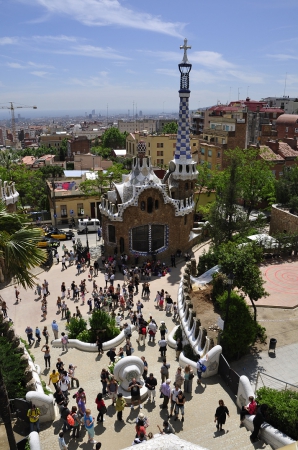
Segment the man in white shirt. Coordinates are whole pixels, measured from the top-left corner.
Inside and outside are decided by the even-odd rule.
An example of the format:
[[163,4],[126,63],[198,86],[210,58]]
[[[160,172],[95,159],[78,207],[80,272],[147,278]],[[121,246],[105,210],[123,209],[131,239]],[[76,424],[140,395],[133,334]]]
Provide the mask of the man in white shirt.
[[205,355],[206,356],[201,358],[199,354],[198,356],[197,367],[197,375],[198,377],[197,382],[198,384],[202,384],[201,381],[202,376],[203,368],[202,366],[206,366],[205,365],[208,360],[208,353]]
[[154,342],[155,338],[156,330],[157,332],[157,327],[156,323],[151,320],[151,321],[148,326],[149,340],[150,343],[152,339],[152,342]]

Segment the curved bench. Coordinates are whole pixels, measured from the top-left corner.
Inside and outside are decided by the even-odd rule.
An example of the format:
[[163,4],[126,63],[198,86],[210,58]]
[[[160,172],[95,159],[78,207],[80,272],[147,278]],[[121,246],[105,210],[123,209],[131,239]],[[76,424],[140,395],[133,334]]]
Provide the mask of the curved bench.
[[[98,352],[97,344],[93,343],[86,343],[81,341],[77,339],[69,339],[68,343],[68,347],[73,348],[75,348],[82,351],[91,352]],[[118,346],[123,342],[125,341],[125,337],[123,329],[119,335],[114,338],[111,340],[103,343],[103,350],[105,351]],[[60,339],[55,339],[57,340],[52,341],[52,346],[56,348],[61,348],[62,344]],[[131,324],[131,332],[135,331],[135,326]]]
[[[207,369],[206,372],[202,373],[202,378],[207,378],[217,374],[218,372],[219,358],[222,351],[222,347],[218,345],[217,345],[211,349],[208,353],[208,360],[205,364]],[[190,365],[190,366],[194,371],[194,373],[197,373],[197,366],[196,362],[193,361],[186,357],[185,356],[183,352],[181,352],[179,358],[179,362],[180,366],[185,367],[186,365]]]
[[172,331],[168,334],[167,338],[167,342],[169,346],[170,347],[174,349],[176,348],[176,341],[173,337],[176,331],[179,327],[179,325],[178,325],[174,327]]

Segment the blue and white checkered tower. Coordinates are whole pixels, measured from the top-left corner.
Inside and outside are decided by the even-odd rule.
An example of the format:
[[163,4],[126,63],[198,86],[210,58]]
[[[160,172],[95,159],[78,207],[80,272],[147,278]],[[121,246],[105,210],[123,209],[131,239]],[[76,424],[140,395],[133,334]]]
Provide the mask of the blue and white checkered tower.
[[187,39],[184,39],[184,45],[179,48],[184,50],[184,55],[181,63],[178,65],[180,73],[180,87],[179,94],[180,100],[178,129],[176,147],[172,167],[176,167],[171,176],[175,179],[188,180],[186,179],[192,180],[197,177],[196,163],[192,159],[190,147],[189,115],[189,99],[190,95],[189,84],[189,76],[192,66],[188,61],[187,52],[191,47],[187,45]]

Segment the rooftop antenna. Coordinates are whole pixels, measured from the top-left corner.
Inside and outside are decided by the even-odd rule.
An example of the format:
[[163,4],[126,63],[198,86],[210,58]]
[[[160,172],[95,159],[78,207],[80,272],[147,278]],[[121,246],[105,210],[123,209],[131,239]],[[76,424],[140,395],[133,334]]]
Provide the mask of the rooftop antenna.
[[229,96],[228,103],[230,103],[231,99],[230,101],[231,97],[231,86],[229,89]]
[[284,95],[283,96],[285,97],[286,90],[287,78],[287,74],[286,72],[285,80],[284,91]]

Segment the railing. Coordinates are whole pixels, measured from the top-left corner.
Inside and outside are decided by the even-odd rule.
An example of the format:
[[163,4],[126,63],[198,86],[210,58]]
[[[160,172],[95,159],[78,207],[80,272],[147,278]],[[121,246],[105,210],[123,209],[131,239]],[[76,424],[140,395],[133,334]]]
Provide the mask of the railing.
[[258,371],[257,376],[257,378],[255,386],[255,392],[256,394],[258,388],[263,387],[268,387],[277,390],[291,390],[297,392],[298,392],[298,384],[296,385],[290,383],[276,378],[265,373]]

